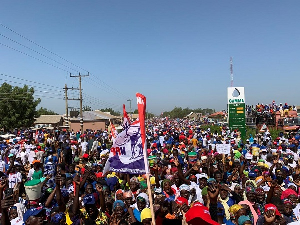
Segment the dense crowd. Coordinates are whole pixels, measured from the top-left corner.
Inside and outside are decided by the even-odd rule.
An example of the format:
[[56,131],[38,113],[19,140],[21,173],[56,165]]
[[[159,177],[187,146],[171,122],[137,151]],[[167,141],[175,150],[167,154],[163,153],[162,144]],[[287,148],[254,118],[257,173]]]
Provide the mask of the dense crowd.
[[[153,216],[157,225],[178,224],[233,224],[237,225],[290,224],[299,224],[300,218],[300,168],[298,162],[300,149],[298,133],[283,134],[279,137],[272,137],[268,131],[259,136],[250,136],[243,143],[238,130],[230,130],[224,126],[217,132],[211,132],[209,128],[204,129],[194,121],[184,120],[155,119],[146,121],[147,154],[150,170],[150,179],[153,215],[150,206],[145,174],[127,174],[104,171],[111,147],[111,134],[107,131],[87,131],[83,133],[70,131],[28,130],[18,130],[15,137],[5,139],[1,142],[0,177],[1,224],[6,225],[69,224],[104,224],[115,225],[138,224],[151,225]],[[220,154],[217,150],[217,144],[227,144],[231,145],[229,154]]]
[[290,105],[287,103],[282,104],[282,103],[277,104],[275,101],[271,101],[273,102],[270,104],[259,103],[254,106],[252,105],[248,105],[246,106],[246,110],[248,115],[256,114],[273,114],[277,112],[281,112],[279,113],[283,116],[286,112],[291,111],[297,111],[297,107],[294,105]]

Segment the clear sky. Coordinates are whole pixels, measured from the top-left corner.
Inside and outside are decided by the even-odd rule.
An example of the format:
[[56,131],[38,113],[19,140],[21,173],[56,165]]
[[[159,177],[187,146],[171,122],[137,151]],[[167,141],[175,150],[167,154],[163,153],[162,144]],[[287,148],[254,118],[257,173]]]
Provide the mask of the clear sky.
[[[0,14],[0,72],[0,82],[13,81],[12,85],[30,84],[36,86],[37,94],[42,100],[41,106],[64,114],[63,85],[78,87],[78,79],[70,78],[69,74],[90,73],[90,77],[83,78],[84,105],[91,105],[93,109],[111,107],[120,111],[124,102],[129,112],[129,99],[133,99],[131,108],[136,108],[135,92],[139,92],[147,96],[147,111],[158,114],[163,111],[170,110],[176,106],[195,108],[213,108],[217,110],[225,109],[227,101],[227,88],[230,84],[230,57],[233,57],[234,86],[245,87],[245,97],[248,104],[279,102],[300,105],[298,94],[300,77],[300,24],[300,1],[296,0],[285,1],[273,0],[238,0],[226,1],[196,0],[182,1],[172,0],[154,1],[109,0],[69,1],[53,0],[7,1],[1,1]],[[69,90],[69,98],[78,98],[78,92]],[[80,103],[70,100],[70,106],[78,107]]]

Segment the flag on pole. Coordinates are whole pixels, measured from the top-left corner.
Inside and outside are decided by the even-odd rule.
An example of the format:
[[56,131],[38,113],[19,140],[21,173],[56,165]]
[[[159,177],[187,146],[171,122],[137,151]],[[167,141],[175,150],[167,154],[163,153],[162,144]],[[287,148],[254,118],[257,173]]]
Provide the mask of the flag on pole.
[[[131,122],[125,109],[125,107],[123,104],[123,112],[124,116],[123,125],[124,130],[118,134],[110,150],[109,158],[106,164],[107,164],[104,170],[124,173],[135,174],[145,174],[146,170],[145,171],[144,154],[144,145],[142,140],[141,125],[141,121],[137,120],[133,122]],[[143,130],[146,124],[143,124]],[[144,118],[142,120],[144,123]]]
[[117,134],[118,134],[116,129],[114,125],[114,124],[111,123],[111,122],[110,120],[111,131],[111,136],[114,143],[116,136],[117,138]]
[[124,129],[125,129],[130,126],[131,122],[131,121],[127,113],[125,108],[125,104],[123,104],[123,126],[122,124],[123,128]]

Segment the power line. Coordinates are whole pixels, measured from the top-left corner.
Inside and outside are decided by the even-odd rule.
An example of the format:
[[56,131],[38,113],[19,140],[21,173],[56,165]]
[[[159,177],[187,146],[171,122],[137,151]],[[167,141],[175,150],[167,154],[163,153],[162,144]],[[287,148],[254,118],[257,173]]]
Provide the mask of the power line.
[[54,67],[61,70],[69,73],[69,71],[62,68],[54,65],[50,63],[46,62],[43,60],[37,58],[21,51],[7,45],[0,42],[1,45],[13,50],[23,54],[27,56],[37,60],[44,63]]
[[68,66],[59,62],[58,61],[47,56],[33,49],[18,42],[0,33],[0,37],[1,36],[15,43],[20,45],[21,46],[30,50],[42,56],[55,62],[72,70],[79,72],[79,71]]
[[[21,34],[12,29],[5,25],[1,23],[0,24],[1,26],[16,34],[24,39],[37,46],[56,56],[65,61],[78,68],[87,72],[89,72],[89,71],[77,65],[62,57],[55,53],[40,45]],[[2,45],[6,47],[16,51],[20,53],[24,54],[29,57],[33,58],[39,61],[54,67],[56,68],[67,72],[69,73],[71,72],[64,69],[54,65],[50,63],[48,63],[35,57],[16,49],[4,44],[0,43]],[[101,86],[106,88],[109,87],[111,91],[115,92],[116,93],[123,98],[124,98],[124,95],[114,88],[105,82],[99,79],[98,80],[103,84],[101,84],[96,81],[92,79],[90,79],[97,83]],[[3,36],[14,42],[19,44],[27,48],[29,47],[27,47],[3,35],[1,36]],[[80,71],[71,68],[54,60],[55,62],[59,63],[60,64],[78,72]],[[96,78],[99,78],[93,74],[89,73],[92,76]],[[39,54],[38,52],[29,48],[29,49]],[[42,55],[47,58],[53,60],[53,59],[50,58],[41,54]]]
[[[34,88],[35,88],[34,91],[41,92],[45,94],[46,93],[48,93],[52,95],[59,95],[62,93],[52,92],[48,89],[49,90],[45,89],[39,90],[40,89],[41,88],[30,85],[14,81],[7,80],[3,79],[0,78],[0,80],[5,81],[3,82],[8,82],[17,84],[26,85],[30,87],[30,86]],[[13,86],[12,84],[12,87],[19,87],[17,86]],[[47,90],[47,92],[44,91]],[[35,89],[39,89],[37,90]]]
[[16,77],[10,75],[4,74],[0,74],[2,76],[10,77],[11,78],[21,80],[28,82],[34,83],[35,84],[47,86],[53,88],[55,88],[61,91],[60,89],[62,88],[59,87],[50,85],[38,82],[25,79]]
[[40,45],[33,41],[21,34],[17,32],[12,29],[1,23],[0,24],[1,26],[7,29],[21,37],[35,45],[43,49],[52,54],[69,63],[78,68],[87,72],[90,72],[77,65],[71,62],[55,53]]

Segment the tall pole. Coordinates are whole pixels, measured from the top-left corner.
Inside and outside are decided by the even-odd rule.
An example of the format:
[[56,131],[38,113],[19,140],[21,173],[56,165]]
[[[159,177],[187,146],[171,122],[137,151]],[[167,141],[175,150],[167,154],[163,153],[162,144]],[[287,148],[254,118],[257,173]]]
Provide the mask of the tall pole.
[[70,125],[67,123],[69,123],[68,112],[68,97],[67,93],[68,87],[67,89],[67,84],[65,84],[65,89],[64,87],[65,91],[65,97],[66,111],[66,126]]
[[233,87],[233,66],[232,57],[230,57],[230,66],[231,80],[231,87]]
[[126,100],[130,102],[130,111],[131,121],[132,119],[132,115],[131,102],[133,100],[130,99]]
[[79,83],[80,99],[80,124],[82,134],[83,132],[83,118],[82,103],[82,91],[81,80],[81,76],[79,72]]
[[83,133],[83,118],[82,103],[83,99],[82,98],[82,90],[81,79],[82,77],[86,77],[89,76],[89,72],[87,75],[81,75],[80,72],[78,76],[72,76],[70,73],[70,77],[79,77],[79,83],[80,99],[79,97],[80,101],[80,121],[81,133]]

